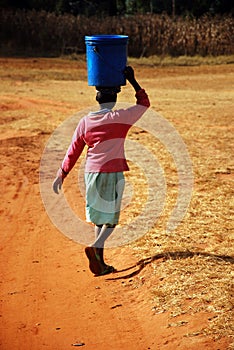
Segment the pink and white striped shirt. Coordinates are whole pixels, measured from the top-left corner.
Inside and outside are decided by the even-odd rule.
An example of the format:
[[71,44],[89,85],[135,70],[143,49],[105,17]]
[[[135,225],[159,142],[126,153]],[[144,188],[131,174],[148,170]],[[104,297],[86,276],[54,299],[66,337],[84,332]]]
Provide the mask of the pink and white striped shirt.
[[124,142],[128,132],[131,127],[144,113],[150,105],[148,97],[144,89],[142,89],[136,92],[136,105],[130,107],[126,109],[119,109],[115,111],[107,109],[103,109],[97,112],[92,112],[82,118],[79,123],[75,131],[70,145],[62,163],[62,169],[67,173],[69,173],[78,159],[86,144],[88,147],[86,158],[85,172],[120,172],[129,170],[124,151]]

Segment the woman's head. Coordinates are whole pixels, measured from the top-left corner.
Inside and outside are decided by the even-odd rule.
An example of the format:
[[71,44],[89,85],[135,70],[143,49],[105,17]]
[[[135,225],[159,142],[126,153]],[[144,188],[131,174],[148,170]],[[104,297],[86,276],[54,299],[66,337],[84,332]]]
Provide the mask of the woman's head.
[[104,105],[108,108],[111,109],[114,107],[117,100],[117,93],[120,92],[120,87],[96,87],[97,92],[96,96],[96,100],[100,105]]

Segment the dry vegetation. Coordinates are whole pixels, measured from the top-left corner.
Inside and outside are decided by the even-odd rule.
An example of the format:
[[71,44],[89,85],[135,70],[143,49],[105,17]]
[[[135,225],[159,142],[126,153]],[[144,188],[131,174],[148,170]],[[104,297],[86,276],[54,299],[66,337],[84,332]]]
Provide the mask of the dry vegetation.
[[76,53],[81,53],[85,51],[84,36],[103,33],[108,34],[122,34],[129,35],[130,39],[129,44],[129,55],[137,57],[143,56],[162,55],[168,55],[175,56],[188,55],[190,56],[199,55],[203,56],[210,55],[216,56],[233,54],[234,43],[233,20],[232,16],[213,16],[205,15],[201,18],[177,17],[173,19],[169,16],[165,15],[139,15],[127,17],[108,17],[102,18],[96,17],[88,18],[81,16],[75,17],[71,15],[57,15],[53,13],[30,11],[29,12],[19,11],[12,12],[2,10],[0,12],[1,52],[5,54],[28,55],[50,55],[48,56]]
[[[204,311],[211,314],[208,328],[199,328],[191,334],[187,334],[188,338],[204,334],[212,334],[216,339],[226,336],[234,340],[234,268],[234,230],[233,221],[234,217],[233,176],[234,169],[232,156],[233,150],[233,126],[231,122],[231,114],[226,111],[219,116],[216,111],[210,119],[207,117],[203,118],[198,112],[192,128],[183,118],[184,125],[179,124],[193,163],[194,183],[192,198],[184,221],[175,231],[167,232],[166,227],[167,221],[176,201],[178,193],[178,180],[174,162],[170,155],[152,136],[142,132],[139,139],[139,131],[133,129],[129,137],[142,143],[153,152],[165,171],[167,186],[167,195],[164,209],[155,227],[145,236],[136,242],[135,249],[139,257],[145,256],[139,262],[139,269],[144,277],[144,269],[146,265],[150,264],[159,280],[152,289],[153,307],[156,313],[170,312],[171,320],[170,327],[180,327],[186,325],[186,316],[197,314]],[[128,175],[131,181],[137,183],[138,188],[136,193],[147,194],[147,182],[138,180],[144,178],[144,173],[139,175],[139,171],[133,167],[133,171]],[[130,218],[141,211],[146,199],[137,195],[130,211]],[[217,86],[217,93],[222,100],[220,88]],[[174,321],[177,316],[183,317],[178,320]],[[230,348],[234,348],[234,341]],[[213,100],[213,104],[219,103]]]
[[[138,128],[133,128],[129,137],[140,142],[150,149],[164,169],[167,183],[167,198],[163,212],[154,228],[145,236],[131,245],[139,259],[138,267],[141,278],[133,281],[139,290],[143,283],[151,289],[152,311],[156,313],[170,312],[170,320],[168,327],[183,327],[188,322],[186,316],[199,314],[203,311],[210,314],[208,328],[198,328],[192,333],[188,333],[186,337],[195,337],[206,333],[216,338],[227,337],[233,342],[234,330],[233,324],[234,314],[234,265],[233,198],[233,161],[231,157],[233,153],[233,119],[231,102],[233,98],[230,75],[233,75],[233,64],[228,67],[215,66],[209,73],[209,67],[193,68],[189,71],[159,68],[157,72],[151,67],[144,68],[138,61],[138,75],[151,96],[152,108],[159,110],[177,127],[187,146],[193,163],[194,177],[193,196],[184,221],[172,232],[166,232],[166,223],[176,200],[177,192],[177,175],[172,158],[157,140],[147,133],[139,134]],[[50,133],[65,118],[92,101],[84,87],[85,73],[85,66],[82,61],[51,61],[47,60],[11,61],[3,60],[1,69],[2,121],[1,129],[3,134],[13,130],[17,132],[32,132],[32,145],[45,142],[45,132]],[[139,177],[140,169],[131,164],[132,171],[127,176],[136,188],[134,200],[123,215],[128,218],[138,215],[146,200],[147,185],[143,173]],[[28,156],[23,145],[18,144],[20,139],[14,138],[19,151],[18,156],[14,154],[11,166],[15,164],[22,167],[20,171],[29,176],[31,165],[36,172],[39,159],[29,159],[29,163],[24,163],[24,158]],[[12,140],[6,138],[2,144],[2,148],[11,146]],[[222,74],[227,75],[224,87]],[[79,90],[79,104],[77,106],[77,96]],[[135,272],[127,277],[134,278]],[[7,171],[3,168],[4,178]],[[234,349],[234,343],[228,348]],[[34,153],[37,158],[36,147]]]

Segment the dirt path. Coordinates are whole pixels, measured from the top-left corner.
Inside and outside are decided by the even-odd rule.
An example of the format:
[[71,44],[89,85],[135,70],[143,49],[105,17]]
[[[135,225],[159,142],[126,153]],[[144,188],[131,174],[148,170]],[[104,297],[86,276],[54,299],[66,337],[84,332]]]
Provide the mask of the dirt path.
[[[38,181],[38,170],[41,154],[51,131],[66,115],[74,113],[77,108],[76,102],[69,97],[64,97],[65,101],[59,102],[58,94],[61,94],[67,82],[62,81],[59,87],[54,80],[50,84],[55,90],[46,97],[45,92],[46,81],[37,83],[30,80],[25,82],[19,77],[17,81],[9,79],[5,76],[1,84],[1,115],[2,133],[0,137],[1,155],[1,223],[2,233],[0,263],[1,269],[1,279],[0,346],[1,350],[59,350],[72,349],[71,344],[84,343],[82,348],[89,350],[95,349],[106,350],[148,350],[191,350],[195,349],[224,350],[228,349],[229,339],[223,338],[215,341],[209,336],[205,337],[201,335],[189,337],[185,334],[191,334],[199,327],[206,327],[210,314],[203,313],[186,316],[187,326],[170,328],[168,312],[157,314],[154,310],[150,291],[158,281],[158,277],[154,275],[151,264],[144,266],[137,265],[137,259],[131,247],[116,248],[107,251],[107,260],[118,268],[118,272],[112,275],[94,278],[88,268],[88,263],[84,253],[84,247],[63,236],[53,225],[47,215],[41,200]],[[157,92],[157,98],[153,96],[154,81],[146,81],[152,94],[153,105],[164,95],[169,83],[174,89],[171,95],[172,101],[168,100],[159,102],[159,109],[169,116],[174,109],[173,102],[176,97],[175,91],[182,87],[187,78],[191,77],[188,68],[182,82],[172,77],[181,73],[175,68],[169,77],[164,70],[156,72],[162,88]],[[227,66],[215,68],[204,68],[196,79],[197,86],[207,83],[218,70],[220,74],[217,84],[224,84]],[[4,63],[11,75],[14,64],[13,60]],[[142,78],[154,70],[147,69],[139,73]],[[181,124],[178,108],[175,113],[177,125]],[[188,85],[187,98],[193,99],[193,94]],[[184,108],[183,101],[179,100],[177,108],[181,102],[181,114]],[[66,88],[71,88],[73,82],[69,81]],[[183,317],[179,316],[176,321],[183,322]],[[90,98],[84,94],[84,102]],[[85,82],[77,82],[80,87]],[[16,59],[16,67],[20,63]],[[37,120],[39,115],[42,123]],[[48,132],[45,128],[49,123]],[[197,76],[193,70],[192,76]],[[17,93],[13,88],[17,87]]]
[[[203,349],[225,349],[227,344],[225,339],[215,343],[208,338],[198,337],[194,344],[184,337],[185,332],[191,332],[199,325],[206,324],[208,315],[199,314],[199,319],[191,318],[189,327],[178,331],[168,328],[168,314],[154,315],[153,307],[148,290],[157,280],[151,280],[151,267],[131,278],[131,274],[138,271],[139,267],[134,266],[137,262],[132,253],[131,249],[119,248],[107,253],[110,262],[114,261],[120,272],[110,276],[94,278],[88,269],[88,264],[85,257],[83,247],[67,239],[52,226],[40,201],[37,185],[22,186],[11,194],[15,204],[11,208],[14,219],[9,222],[7,226],[9,230],[1,253],[2,283],[1,291],[3,298],[1,321],[2,325],[1,349],[34,349],[71,349],[71,344],[83,342],[85,349],[135,349],[139,350],[148,349],[196,349],[198,345]],[[141,287],[136,287],[136,280],[141,282]]]

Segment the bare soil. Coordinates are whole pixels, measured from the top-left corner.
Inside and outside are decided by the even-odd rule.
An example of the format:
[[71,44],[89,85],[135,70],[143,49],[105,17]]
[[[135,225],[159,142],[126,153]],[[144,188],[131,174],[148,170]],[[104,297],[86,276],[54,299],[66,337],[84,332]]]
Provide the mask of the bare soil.
[[[116,274],[95,278],[89,270],[83,246],[65,237],[51,222],[42,203],[39,187],[39,168],[42,152],[50,135],[61,122],[86,106],[95,104],[95,89],[87,86],[85,62],[56,59],[2,59],[0,61],[0,94],[1,202],[0,206],[2,234],[0,263],[1,267],[0,349],[5,350],[63,350],[72,348],[72,344],[81,345],[84,349],[117,350],[176,350],[226,350],[231,348],[233,334],[230,320],[233,315],[233,227],[231,213],[233,197],[233,97],[234,65],[187,67],[149,67],[134,63],[137,79],[149,94],[152,108],[170,121],[182,136],[193,161],[195,181],[194,194],[188,213],[172,238],[163,238],[164,222],[160,219],[157,227],[150,232],[149,245],[145,237],[131,245],[106,250],[106,260],[119,270]],[[196,295],[196,311],[190,288],[188,299],[181,293],[180,306],[188,311],[172,316],[178,305],[172,305],[166,296],[159,293],[157,287],[169,282],[169,273],[177,273],[175,282],[179,280],[185,265],[195,266],[190,276],[194,275],[193,290]],[[195,279],[201,263],[213,270],[213,277],[209,275],[207,282]],[[219,308],[214,307],[220,300],[214,300],[207,290],[213,283],[217,283],[217,288],[225,300]],[[120,101],[134,102],[134,96],[131,86],[126,86],[122,90]],[[178,259],[166,254],[173,251],[192,251],[198,253],[192,256],[178,255]],[[84,204],[82,199],[75,204],[77,209],[84,213]],[[222,320],[212,329],[209,324],[215,319]],[[210,258],[202,257],[200,253],[210,254]],[[219,283],[220,278],[225,278],[224,283]],[[212,254],[217,257],[213,261]]]

